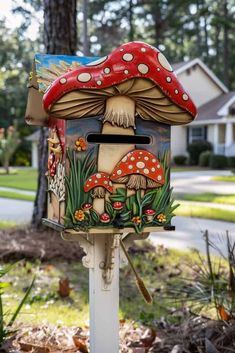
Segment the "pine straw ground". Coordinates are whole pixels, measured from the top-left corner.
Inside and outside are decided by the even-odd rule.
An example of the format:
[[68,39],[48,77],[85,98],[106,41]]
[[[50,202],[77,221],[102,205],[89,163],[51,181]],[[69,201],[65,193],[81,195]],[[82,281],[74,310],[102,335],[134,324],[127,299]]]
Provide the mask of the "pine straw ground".
[[[180,323],[174,324],[164,317],[157,319],[152,322],[151,327],[147,327],[137,323],[124,320],[120,321],[120,353],[216,353],[226,353],[235,352],[235,320],[233,319],[227,322],[221,321],[211,320],[205,317],[197,316],[187,310],[179,309],[175,310],[171,309],[171,315],[180,319]],[[62,259],[68,262],[81,259],[83,253],[78,244],[65,242],[58,237],[58,234],[51,231],[46,230],[38,232],[30,228],[26,229],[17,229],[5,230],[0,232],[0,259],[4,261],[10,261],[25,258],[32,261],[39,258],[43,261],[49,261],[52,259]],[[61,352],[74,353],[89,353],[89,328],[68,327],[44,325],[45,326],[35,326],[17,322],[16,333],[0,350],[0,352],[17,353],[23,352],[40,353],[57,353]]]

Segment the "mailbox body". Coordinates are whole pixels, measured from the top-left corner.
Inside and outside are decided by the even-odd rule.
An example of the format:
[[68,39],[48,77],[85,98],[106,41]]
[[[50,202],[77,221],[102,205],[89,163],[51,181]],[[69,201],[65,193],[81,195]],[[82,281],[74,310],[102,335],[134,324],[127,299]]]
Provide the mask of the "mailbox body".
[[[52,227],[78,233],[122,233],[131,232],[138,233],[173,229],[171,221],[175,207],[171,198],[170,177],[170,125],[189,123],[196,114],[196,108],[188,95],[178,81],[165,57],[156,49],[144,43],[134,42],[125,44],[106,57],[99,59],[93,58],[45,55],[36,55],[30,82],[30,89],[26,113],[26,120],[29,124],[47,126],[49,130],[48,147],[48,214],[44,223]],[[44,99],[44,111],[42,103]]]
[[[110,143],[110,139],[102,135],[102,116],[65,120],[49,117],[49,140],[57,135],[58,142],[53,145],[54,150],[60,145],[60,156],[56,160],[56,154],[50,148],[51,143],[49,141],[48,164],[48,208],[47,225],[58,223],[68,229],[75,229],[79,232],[105,232],[109,233],[131,231],[139,233],[155,227],[159,229],[171,229],[170,222],[172,215],[170,183],[170,126],[165,124],[143,121],[140,117],[136,117],[136,130],[129,143],[129,135],[116,135],[115,143]],[[127,168],[137,165],[140,177],[146,185],[131,189],[126,186],[126,182],[116,182],[108,177],[102,181],[103,173],[107,175],[107,158],[109,170],[114,170],[119,162],[125,161]],[[155,175],[163,180],[157,187],[148,186],[148,176],[153,164],[159,169],[160,173]],[[108,155],[102,157],[104,166],[98,170],[98,164],[100,149],[105,146],[108,151]],[[96,187],[101,188],[99,197],[94,196]],[[105,188],[105,181],[113,186],[109,190]],[[89,183],[93,183],[89,191],[84,190]],[[53,156],[54,166],[49,163]]]

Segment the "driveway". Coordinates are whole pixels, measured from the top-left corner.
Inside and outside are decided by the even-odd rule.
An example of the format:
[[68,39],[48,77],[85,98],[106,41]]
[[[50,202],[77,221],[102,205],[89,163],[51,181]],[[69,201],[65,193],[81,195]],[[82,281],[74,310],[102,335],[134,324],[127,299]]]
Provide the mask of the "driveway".
[[206,193],[211,192],[209,193],[228,194],[235,194],[235,182],[228,182],[216,181],[210,180],[215,176],[232,175],[230,171],[219,171],[202,171],[180,172],[171,172],[171,184],[174,189],[174,193],[188,193],[192,194],[201,193]]
[[18,224],[25,224],[30,222],[32,216],[33,206],[33,202],[18,200],[9,199],[5,198],[0,198],[0,221],[12,221]]
[[[221,250],[226,254],[226,246],[225,242],[220,240],[223,239],[227,230],[233,241],[235,241],[235,223],[196,218],[184,217],[177,217],[179,216],[173,218],[172,223],[176,227],[176,231],[166,232],[159,232],[151,233],[149,238],[154,245],[159,245],[161,244],[168,248],[173,248],[181,250],[186,250],[190,248],[195,248],[199,250],[203,253],[205,253],[205,245],[203,237],[205,230],[208,230],[210,237],[211,241],[218,245]],[[216,253],[215,251],[212,252]]]

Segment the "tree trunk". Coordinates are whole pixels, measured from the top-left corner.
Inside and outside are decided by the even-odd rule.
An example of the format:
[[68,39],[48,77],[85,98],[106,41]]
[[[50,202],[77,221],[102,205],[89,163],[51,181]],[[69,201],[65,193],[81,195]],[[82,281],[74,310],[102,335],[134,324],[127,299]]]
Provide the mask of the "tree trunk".
[[226,86],[229,86],[229,39],[228,34],[229,36],[228,25],[228,21],[229,21],[228,17],[228,13],[227,0],[224,0],[223,8],[224,16],[224,32],[223,51],[223,58],[224,76],[224,82]]
[[[56,54],[75,55],[77,47],[77,34],[76,19],[77,15],[76,0],[44,0],[44,44],[46,53],[51,54]],[[32,220],[32,224],[37,227],[40,227],[42,218],[46,217],[47,211],[47,181],[45,175],[47,168],[48,149],[47,144],[47,128],[41,128],[40,132],[39,149],[39,165],[38,188],[34,205]]]
[[6,174],[9,174],[10,173],[9,166],[9,160],[6,160],[4,163],[4,167]]

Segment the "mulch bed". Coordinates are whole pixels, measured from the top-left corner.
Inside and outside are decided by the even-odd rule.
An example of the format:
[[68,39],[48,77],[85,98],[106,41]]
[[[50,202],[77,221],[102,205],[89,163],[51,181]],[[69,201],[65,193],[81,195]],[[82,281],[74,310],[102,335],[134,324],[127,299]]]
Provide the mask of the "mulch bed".
[[39,259],[43,261],[54,260],[58,259],[67,261],[80,260],[84,254],[78,243],[79,242],[68,242],[62,239],[59,232],[56,232],[48,228],[43,227],[39,230],[32,228],[34,227],[17,228],[3,229],[0,230],[0,261],[7,261],[18,260],[24,258],[33,261]]
[[[173,325],[168,323],[163,320],[155,323],[153,327],[149,328],[125,322],[120,322],[120,353],[224,353],[235,352],[235,321],[227,323],[220,321],[214,321],[201,317],[188,315],[181,325]],[[60,353],[64,352],[71,353],[89,353],[89,330],[83,330],[80,328],[65,328],[48,326],[36,327],[29,327],[25,326],[20,328],[14,338],[10,340],[0,352],[15,353],[24,353],[28,352],[35,353]],[[109,339],[104,335],[103,339]]]
[[[120,353],[228,353],[235,352],[235,320],[231,319],[229,322],[219,321],[215,321],[182,311],[180,314],[182,324],[174,325],[163,319],[154,322],[151,328],[142,326],[139,324],[123,322],[120,323]],[[80,260],[84,253],[77,242],[66,242],[61,238],[59,233],[46,228],[40,230],[36,230],[31,227],[25,228],[15,228],[4,230],[0,230],[0,261],[10,261],[24,258],[32,261],[40,259],[44,261],[54,260],[58,259],[68,261]],[[17,328],[15,336],[6,343],[5,347],[0,348],[0,352],[15,353],[60,353],[64,352],[71,353],[89,353],[89,329],[85,330],[78,328],[70,328],[46,326],[36,327],[21,325]],[[104,332],[104,340],[107,339]],[[136,251],[133,247],[132,251]]]

